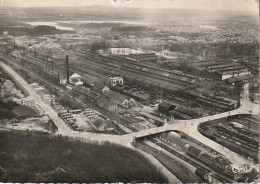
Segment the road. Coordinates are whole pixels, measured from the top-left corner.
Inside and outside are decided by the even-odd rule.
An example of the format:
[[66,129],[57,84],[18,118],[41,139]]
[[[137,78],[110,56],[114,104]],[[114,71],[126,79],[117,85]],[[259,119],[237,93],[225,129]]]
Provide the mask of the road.
[[[14,80],[25,88],[29,95],[34,99],[35,103],[39,105],[50,117],[59,129],[58,134],[65,136],[76,138],[84,142],[94,141],[101,142],[108,141],[112,143],[118,144],[132,148],[132,141],[136,138],[172,130],[176,130],[181,131],[187,134],[193,138],[199,141],[213,149],[221,153],[226,156],[230,161],[239,165],[247,163],[249,162],[243,158],[235,153],[227,149],[215,142],[202,135],[198,132],[197,127],[202,123],[207,121],[214,120],[240,114],[259,114],[259,106],[251,102],[245,97],[242,98],[242,103],[241,107],[235,110],[201,118],[189,120],[180,120],[176,122],[170,124],[166,124],[161,127],[148,129],[137,132],[130,133],[125,135],[117,135],[99,134],[80,132],[74,131],[69,128],[66,124],[50,106],[42,101],[40,97],[26,81],[20,76],[11,68],[2,62],[0,60],[0,64],[3,69],[5,69]],[[258,169],[260,168],[256,165],[252,165]]]

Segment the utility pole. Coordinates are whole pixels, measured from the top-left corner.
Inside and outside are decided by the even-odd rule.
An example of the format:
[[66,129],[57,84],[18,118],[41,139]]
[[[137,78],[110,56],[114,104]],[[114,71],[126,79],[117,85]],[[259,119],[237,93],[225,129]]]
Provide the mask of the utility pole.
[[68,55],[66,55],[66,64],[67,78],[67,84],[69,84],[69,72],[68,59]]
[[249,48],[249,58],[248,63],[250,63],[251,58],[250,54],[251,56],[251,50]]
[[13,45],[15,49],[15,33],[14,34],[14,44],[13,42],[14,45]]
[[251,125],[250,127],[251,122],[250,115],[249,116],[249,120],[248,129],[250,129]]

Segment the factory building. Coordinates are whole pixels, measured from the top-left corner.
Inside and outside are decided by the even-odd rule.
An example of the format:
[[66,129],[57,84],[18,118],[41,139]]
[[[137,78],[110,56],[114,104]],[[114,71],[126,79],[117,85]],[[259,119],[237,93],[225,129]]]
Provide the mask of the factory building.
[[128,57],[136,60],[137,61],[141,62],[144,61],[157,61],[157,55],[154,53],[141,53],[137,54],[129,54]]
[[109,87],[113,87],[117,85],[123,85],[123,77],[110,77],[108,80],[108,85]]
[[[80,86],[84,85],[83,84],[82,80],[82,76],[76,73],[75,73],[69,77],[69,83],[73,85]],[[66,85],[67,83],[67,78],[66,76],[62,76],[60,79],[60,84]]]
[[189,105],[188,109],[192,111],[198,113],[196,114],[201,115],[203,112],[202,106],[198,103],[191,103],[193,104]]
[[115,111],[119,110],[118,109],[118,105],[109,99],[109,98],[103,96],[97,99],[97,105],[100,107],[112,112]]
[[163,101],[165,102],[161,102],[158,107],[158,111],[160,114],[169,115],[171,114],[169,113],[177,107],[173,104],[174,103]]

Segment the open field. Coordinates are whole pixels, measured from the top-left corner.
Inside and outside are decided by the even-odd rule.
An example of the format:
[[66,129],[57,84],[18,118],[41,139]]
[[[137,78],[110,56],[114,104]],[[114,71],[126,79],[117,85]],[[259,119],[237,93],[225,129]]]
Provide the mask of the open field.
[[16,106],[12,109],[12,112],[19,116],[19,115],[22,116],[34,116],[38,114],[32,109],[26,106],[20,105],[18,105]]

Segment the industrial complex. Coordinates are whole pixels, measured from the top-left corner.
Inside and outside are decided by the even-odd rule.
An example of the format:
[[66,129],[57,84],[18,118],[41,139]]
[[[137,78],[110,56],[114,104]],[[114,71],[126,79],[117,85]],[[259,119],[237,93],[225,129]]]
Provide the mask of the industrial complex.
[[[192,28],[190,32],[185,32],[185,25],[180,25],[178,29],[167,24],[161,26],[155,25],[141,26],[114,22],[108,23],[97,23],[93,29],[95,23],[65,22],[58,22],[54,24],[71,28],[68,32],[43,34],[36,32],[32,35],[16,35],[7,31],[0,34],[0,116],[0,129],[7,129],[13,131],[39,132],[51,136],[66,137],[67,140],[85,143],[102,144],[108,142],[130,148],[142,154],[152,163],[159,168],[170,183],[235,183],[240,182],[247,183],[259,181],[259,105],[260,101],[259,86],[259,59],[256,48],[251,49],[249,54],[230,54],[233,47],[240,49],[235,43],[248,43],[243,40],[225,40],[234,44],[227,49],[218,45],[224,44],[217,35],[221,33],[225,35],[227,30],[221,27],[215,28],[199,26]],[[196,39],[185,34],[197,35]],[[208,49],[204,48],[203,44],[209,44]],[[174,29],[174,36],[168,35]],[[189,51],[189,43],[194,49]],[[210,34],[216,37],[213,42]],[[2,169],[0,161],[0,179]],[[227,57],[226,50],[231,51]],[[189,177],[183,176],[186,171]],[[239,34],[243,37],[243,29]],[[202,39],[201,32],[206,35]]]

